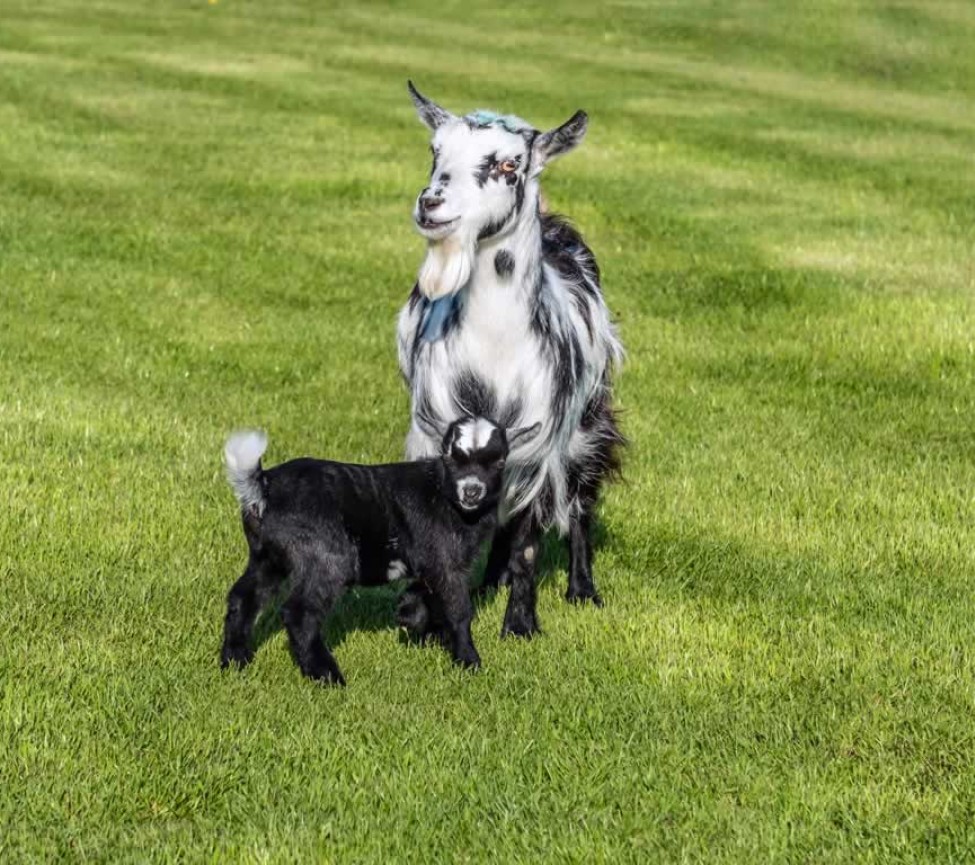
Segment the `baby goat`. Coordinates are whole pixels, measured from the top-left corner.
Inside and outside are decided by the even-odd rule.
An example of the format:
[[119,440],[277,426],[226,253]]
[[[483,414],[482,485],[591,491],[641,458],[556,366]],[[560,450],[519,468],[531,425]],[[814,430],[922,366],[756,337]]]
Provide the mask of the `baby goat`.
[[[232,435],[225,446],[228,478],[239,501],[250,555],[246,569],[229,593],[221,665],[247,665],[254,655],[250,637],[257,615],[284,580],[291,576],[291,592],[283,608],[283,617],[294,657],[304,675],[328,684],[344,684],[344,677],[321,637],[322,622],[346,588],[352,585],[374,586],[410,576],[416,581],[400,610],[407,626],[440,636],[457,664],[473,668],[481,663],[470,630],[473,610],[467,578],[482,546],[495,529],[508,448],[537,436],[540,425],[507,431],[482,417],[453,421],[442,440],[441,456],[416,462],[366,466],[303,458],[264,471],[260,461],[268,442],[262,432],[245,432]],[[419,596],[430,615],[418,620],[408,607]]]

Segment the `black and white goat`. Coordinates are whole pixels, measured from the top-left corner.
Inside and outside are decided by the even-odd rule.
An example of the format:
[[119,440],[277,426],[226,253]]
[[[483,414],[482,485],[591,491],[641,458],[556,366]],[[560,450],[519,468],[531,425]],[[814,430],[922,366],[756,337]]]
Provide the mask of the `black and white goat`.
[[507,431],[482,418],[466,418],[450,424],[437,457],[418,462],[365,466],[301,458],[264,471],[260,463],[268,441],[262,432],[233,434],[224,448],[228,477],[239,502],[250,555],[247,567],[228,595],[221,666],[248,664],[255,654],[251,644],[253,625],[262,608],[289,576],[292,584],[282,614],[293,653],[303,675],[326,683],[344,684],[343,676],[321,637],[322,622],[345,589],[352,585],[377,585],[408,577],[417,581],[402,599],[401,620],[408,627],[441,637],[456,663],[469,667],[480,666],[470,629],[473,612],[468,577],[480,550],[495,528],[508,447],[536,436],[538,428]]
[[410,82],[410,91],[421,120],[433,131],[430,181],[417,198],[413,219],[429,245],[414,288],[397,322],[399,363],[412,397],[411,427],[407,439],[407,457],[417,459],[435,453],[445,422],[461,413],[489,416],[504,426],[542,424],[542,434],[512,450],[505,476],[504,527],[495,539],[486,576],[487,583],[512,583],[503,632],[529,637],[536,629],[534,568],[542,530],[553,526],[569,538],[570,559],[567,599],[601,604],[592,576],[590,526],[602,481],[618,467],[617,450],[623,442],[612,410],[611,373],[623,352],[601,292],[598,265],[579,233],[563,219],[540,211],[539,174],[551,160],[577,146],[587,128],[587,116],[581,110],[560,127],[543,133],[517,117],[480,111],[458,118],[421,95]]

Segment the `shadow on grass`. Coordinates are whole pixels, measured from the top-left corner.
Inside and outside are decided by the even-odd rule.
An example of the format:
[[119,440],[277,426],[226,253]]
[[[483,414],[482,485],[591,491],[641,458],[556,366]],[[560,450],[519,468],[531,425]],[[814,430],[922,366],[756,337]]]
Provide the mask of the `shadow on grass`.
[[[396,609],[399,598],[411,581],[404,580],[397,586],[355,587],[344,594],[326,619],[323,628],[323,639],[331,649],[339,648],[349,633],[362,631],[373,632],[397,628]],[[540,587],[556,574],[566,572],[568,567],[567,544],[552,531],[545,536],[536,574],[536,582]],[[289,590],[288,582],[276,598],[259,616],[254,629],[255,651],[259,649],[283,628],[281,608]],[[484,606],[491,604],[499,592],[507,593],[507,589],[482,592],[477,590],[482,580],[487,557],[485,549],[475,568],[471,594],[477,616]],[[592,537],[595,552],[610,542],[611,534],[601,520],[595,520]],[[409,637],[403,629],[401,641],[409,643],[420,642]]]

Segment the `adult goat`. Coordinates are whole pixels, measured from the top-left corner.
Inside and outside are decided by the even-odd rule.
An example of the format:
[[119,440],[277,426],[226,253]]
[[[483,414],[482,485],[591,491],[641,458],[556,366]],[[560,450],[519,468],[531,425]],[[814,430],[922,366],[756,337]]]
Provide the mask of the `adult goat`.
[[420,118],[433,133],[430,181],[415,201],[414,220],[429,244],[417,282],[398,320],[398,358],[413,401],[406,449],[408,458],[419,459],[436,453],[445,427],[458,416],[486,416],[505,426],[542,425],[542,435],[512,450],[505,473],[504,526],[495,536],[485,579],[487,584],[512,584],[502,634],[530,636],[538,630],[534,571],[543,530],[554,526],[569,542],[568,600],[601,603],[592,575],[591,521],[602,481],[618,467],[618,448],[623,442],[612,408],[611,373],[623,352],[601,292],[599,271],[593,255],[576,230],[561,217],[540,212],[539,174],[550,161],[578,145],[589,120],[581,110],[564,124],[543,134],[518,117],[480,110],[458,118],[420,94],[410,82],[409,89]]

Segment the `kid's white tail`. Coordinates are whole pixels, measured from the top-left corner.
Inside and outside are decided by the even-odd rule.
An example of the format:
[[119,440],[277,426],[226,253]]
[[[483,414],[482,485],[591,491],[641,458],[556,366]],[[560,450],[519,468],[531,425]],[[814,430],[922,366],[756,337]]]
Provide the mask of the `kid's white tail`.
[[265,504],[264,491],[261,479],[262,474],[261,459],[267,448],[267,435],[261,430],[245,430],[233,433],[227,440],[224,451],[228,480],[243,510],[255,510],[258,516],[263,515]]

